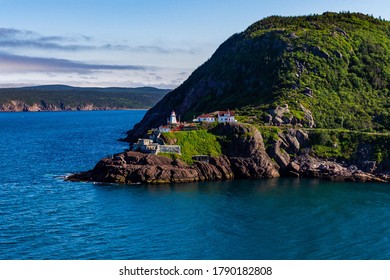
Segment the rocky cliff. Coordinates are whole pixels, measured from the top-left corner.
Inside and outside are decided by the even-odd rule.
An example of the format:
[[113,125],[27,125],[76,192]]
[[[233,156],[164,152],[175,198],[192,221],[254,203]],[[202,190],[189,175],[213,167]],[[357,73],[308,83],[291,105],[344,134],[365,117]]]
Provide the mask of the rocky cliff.
[[106,110],[114,110],[125,109],[120,107],[113,107],[105,106],[101,107],[91,104],[79,105],[75,106],[65,105],[59,106],[51,104],[46,105],[41,103],[39,104],[35,103],[31,104],[27,104],[21,101],[15,100],[11,100],[7,102],[0,105],[0,112],[35,112],[66,111],[77,111]]
[[138,183],[152,183],[189,182],[217,180],[226,180],[236,178],[257,179],[279,177],[278,167],[271,159],[266,152],[261,134],[254,127],[235,124],[225,124],[217,127],[213,132],[229,140],[223,142],[225,155],[217,157],[211,157],[206,161],[197,161],[193,164],[189,165],[179,159],[171,159],[167,157],[156,155],[150,155],[131,151],[118,154],[111,157],[100,160],[92,170],[72,175],[66,179],[73,181],[90,181],[131,184]]
[[239,179],[263,179],[284,176],[321,178],[336,181],[385,182],[390,182],[390,169],[384,165],[378,166],[373,162],[366,161],[361,164],[355,165],[348,163],[341,163],[334,160],[321,159],[312,155],[310,151],[310,141],[308,133],[300,129],[294,129],[290,128],[279,134],[277,139],[266,150],[261,133],[254,126],[246,124],[221,124],[211,130],[218,138],[223,150],[223,155],[211,157],[206,161],[196,161],[192,164],[188,164],[179,159],[173,159],[163,156],[146,154],[132,151],[116,154],[111,157],[100,160],[92,170],[69,176],[66,180],[75,181],[90,181],[127,184],[144,183],[174,183]]

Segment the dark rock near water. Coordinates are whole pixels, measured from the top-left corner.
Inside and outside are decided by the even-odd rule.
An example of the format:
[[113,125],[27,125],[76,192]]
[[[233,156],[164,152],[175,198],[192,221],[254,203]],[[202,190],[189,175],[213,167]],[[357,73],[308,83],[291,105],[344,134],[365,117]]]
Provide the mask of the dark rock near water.
[[320,178],[335,181],[375,182],[390,182],[390,176],[386,176],[385,174],[365,172],[359,169],[355,166],[348,165],[337,163],[338,162],[323,159],[319,159],[312,156],[306,155],[296,158],[290,165],[291,171],[295,171],[302,177],[309,177]]
[[67,179],[71,181],[91,181],[128,184],[141,183],[161,183],[205,181],[226,180],[236,178],[242,178],[255,179],[279,177],[277,167],[266,153],[262,137],[259,131],[252,126],[248,126],[236,124],[222,124],[215,128],[215,133],[231,138],[224,145],[224,155],[219,157],[210,157],[208,162],[200,161],[190,165],[187,164],[178,159],[172,159],[162,156],[145,154],[131,151],[114,155],[110,158],[104,158],[97,163],[93,170],[69,176]]
[[130,184],[141,183],[171,183],[225,180],[236,178],[268,178],[280,176],[272,164],[260,158],[233,158],[229,159],[227,156],[215,157],[211,157],[209,162],[196,162],[192,165],[188,165],[178,160],[172,160],[163,156],[153,155],[148,155],[137,152],[129,152],[115,155],[114,157],[121,157],[123,161],[106,158],[100,160],[93,170],[69,176],[66,180],[75,181],[89,181]]
[[[158,183],[181,182],[190,182],[215,178],[223,176],[221,172],[212,164],[208,164],[204,166],[189,166],[178,160],[173,160],[166,157],[155,155],[149,155],[137,152],[130,151],[123,153],[114,155],[113,158],[105,158],[99,161],[96,166],[92,170],[73,175],[67,178],[71,181],[89,181],[130,184],[141,183]],[[228,169],[225,177],[229,177]],[[116,160],[116,158],[121,158],[121,160]]]
[[279,134],[279,139],[266,150],[260,132],[252,125],[234,124],[220,124],[211,131],[226,140],[221,142],[223,155],[218,157],[210,157],[208,161],[198,161],[190,165],[178,159],[172,159],[167,157],[140,153],[131,151],[117,154],[111,157],[100,160],[92,170],[69,176],[66,180],[75,181],[91,181],[126,184],[145,183],[172,183],[206,181],[227,180],[236,178],[255,179],[272,178],[280,176],[309,177],[321,178],[334,181],[385,182],[390,182],[390,162],[383,162],[379,164],[373,161],[365,160],[369,151],[368,146],[362,146],[360,150],[362,154],[362,160],[355,165],[340,163],[330,160],[313,157],[310,153],[309,136],[304,130],[290,128]]
[[281,146],[283,142],[280,138],[272,147],[268,149],[268,152],[270,156],[274,159],[282,171],[286,169],[290,162],[290,157],[288,153],[286,153],[286,151],[281,148]]

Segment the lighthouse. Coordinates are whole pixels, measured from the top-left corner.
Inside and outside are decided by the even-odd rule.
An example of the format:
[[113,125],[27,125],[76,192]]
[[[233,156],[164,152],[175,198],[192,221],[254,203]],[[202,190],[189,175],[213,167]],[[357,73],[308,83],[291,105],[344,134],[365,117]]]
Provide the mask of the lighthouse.
[[176,114],[173,110],[168,120],[168,124],[177,124]]

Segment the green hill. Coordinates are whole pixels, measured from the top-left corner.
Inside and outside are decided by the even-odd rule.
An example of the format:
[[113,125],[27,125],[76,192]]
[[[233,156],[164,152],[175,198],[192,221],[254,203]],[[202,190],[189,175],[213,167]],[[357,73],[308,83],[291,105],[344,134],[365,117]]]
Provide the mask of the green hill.
[[6,88],[0,89],[0,111],[43,111],[66,110],[80,110],[103,109],[132,109],[149,108],[153,106],[171,90],[159,89],[150,87],[130,88],[87,88],[73,87],[62,85],[47,85],[43,86],[16,88]]
[[[211,58],[197,69],[182,85],[167,95],[145,115],[144,119],[129,132],[127,140],[131,141],[145,133],[149,128],[159,126],[173,108],[184,119],[190,120],[195,115],[207,112],[227,109],[236,110],[243,121],[261,125],[295,125],[328,129],[344,129],[357,131],[386,132],[390,131],[390,22],[357,13],[328,13],[321,15],[290,17],[272,16],[259,21],[248,27],[245,31],[232,36],[218,48]],[[282,115],[277,112],[283,109]]]

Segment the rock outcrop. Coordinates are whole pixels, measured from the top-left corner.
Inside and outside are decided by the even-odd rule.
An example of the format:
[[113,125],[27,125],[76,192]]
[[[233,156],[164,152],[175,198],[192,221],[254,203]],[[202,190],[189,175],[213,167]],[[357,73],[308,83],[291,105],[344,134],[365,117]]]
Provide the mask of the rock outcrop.
[[58,106],[57,105],[41,103],[42,104],[33,103],[35,104],[27,104],[21,101],[16,100],[12,100],[2,104],[0,104],[0,112],[40,112],[63,111],[81,111],[104,110],[113,110],[126,109],[120,107],[96,106],[93,104],[88,104],[77,106],[62,105]]
[[306,132],[300,129],[286,128],[283,133],[278,134],[278,140],[269,147],[267,151],[270,156],[278,165],[280,174],[283,176],[304,177],[319,178],[335,181],[348,181],[371,182],[390,182],[389,163],[384,162],[378,165],[375,161],[368,160],[367,150],[369,150],[369,145],[362,145],[358,161],[346,163],[346,162],[341,163],[330,159],[323,159],[313,156],[311,152],[311,148],[309,136]]
[[279,177],[278,166],[276,166],[266,152],[262,136],[256,128],[250,125],[237,124],[231,123],[233,124],[221,124],[215,128],[214,133],[221,136],[227,140],[222,144],[223,153],[230,158],[231,166],[236,178],[250,178],[254,179]]
[[141,183],[171,183],[225,180],[236,178],[257,179],[279,177],[278,168],[266,153],[262,137],[259,131],[252,126],[248,126],[236,124],[221,124],[213,132],[230,139],[223,144],[224,155],[217,157],[209,157],[208,161],[198,161],[191,165],[189,165],[178,159],[172,159],[163,156],[146,154],[130,151],[117,154],[111,157],[100,160],[92,170],[69,176],[67,179],[71,181],[89,181],[130,184]]
[[297,157],[294,161],[290,163],[290,170],[302,177],[307,177],[320,178],[335,181],[367,182],[390,182],[390,175],[386,174],[365,172],[361,170],[357,167],[353,165],[341,164],[334,161],[327,160],[323,159],[319,159],[309,155],[306,155]]
[[105,158],[99,161],[92,170],[72,175],[66,179],[70,181],[89,181],[126,184],[147,183],[155,184],[160,183],[177,183],[203,181],[209,181],[226,180],[236,178],[266,178],[275,177],[279,175],[276,169],[272,166],[268,169],[262,168],[262,161],[254,158],[233,158],[229,159],[227,156],[215,157],[210,157],[209,162],[196,162],[192,165],[188,165],[180,160],[176,159],[174,160],[163,156],[143,154],[138,152],[129,151],[123,153],[117,154],[110,158]]
[[[66,180],[75,181],[90,181],[127,184],[146,183],[175,183],[237,179],[255,179],[272,178],[281,176],[308,177],[320,178],[335,181],[386,182],[390,182],[389,162],[384,162],[378,165],[376,162],[364,160],[356,165],[336,162],[335,160],[321,159],[313,156],[310,151],[310,142],[309,135],[302,129],[287,128],[278,134],[278,138],[266,151],[262,136],[258,129],[251,125],[233,123],[229,124],[221,124],[210,131],[219,137],[223,155],[216,157],[209,157],[207,161],[196,161],[190,165],[178,159],[173,159],[163,156],[147,154],[131,151],[117,154],[111,157],[100,160],[92,170],[69,176]],[[362,147],[361,151],[366,151],[368,147]]]
[[[300,104],[300,108],[303,114],[303,118],[299,119],[292,114],[287,103],[282,106],[278,106],[277,105],[275,109],[271,109],[266,112],[269,113],[265,116],[263,118],[264,123],[275,126],[301,126],[301,127],[305,126],[310,128],[315,127],[315,124],[313,116],[310,110],[305,108],[304,106]],[[311,98],[314,92],[308,88],[303,91],[307,95],[311,94]]]
[[145,154],[137,152],[131,151],[117,154],[110,158],[104,158],[97,163],[93,170],[72,175],[66,179],[72,181],[90,181],[114,183],[132,184],[141,183],[169,183],[190,182],[212,180],[224,180],[233,178],[233,173],[230,167],[229,161],[226,157],[210,158],[209,162],[197,162],[193,165],[189,166],[180,160],[176,159],[175,160],[162,156]]

